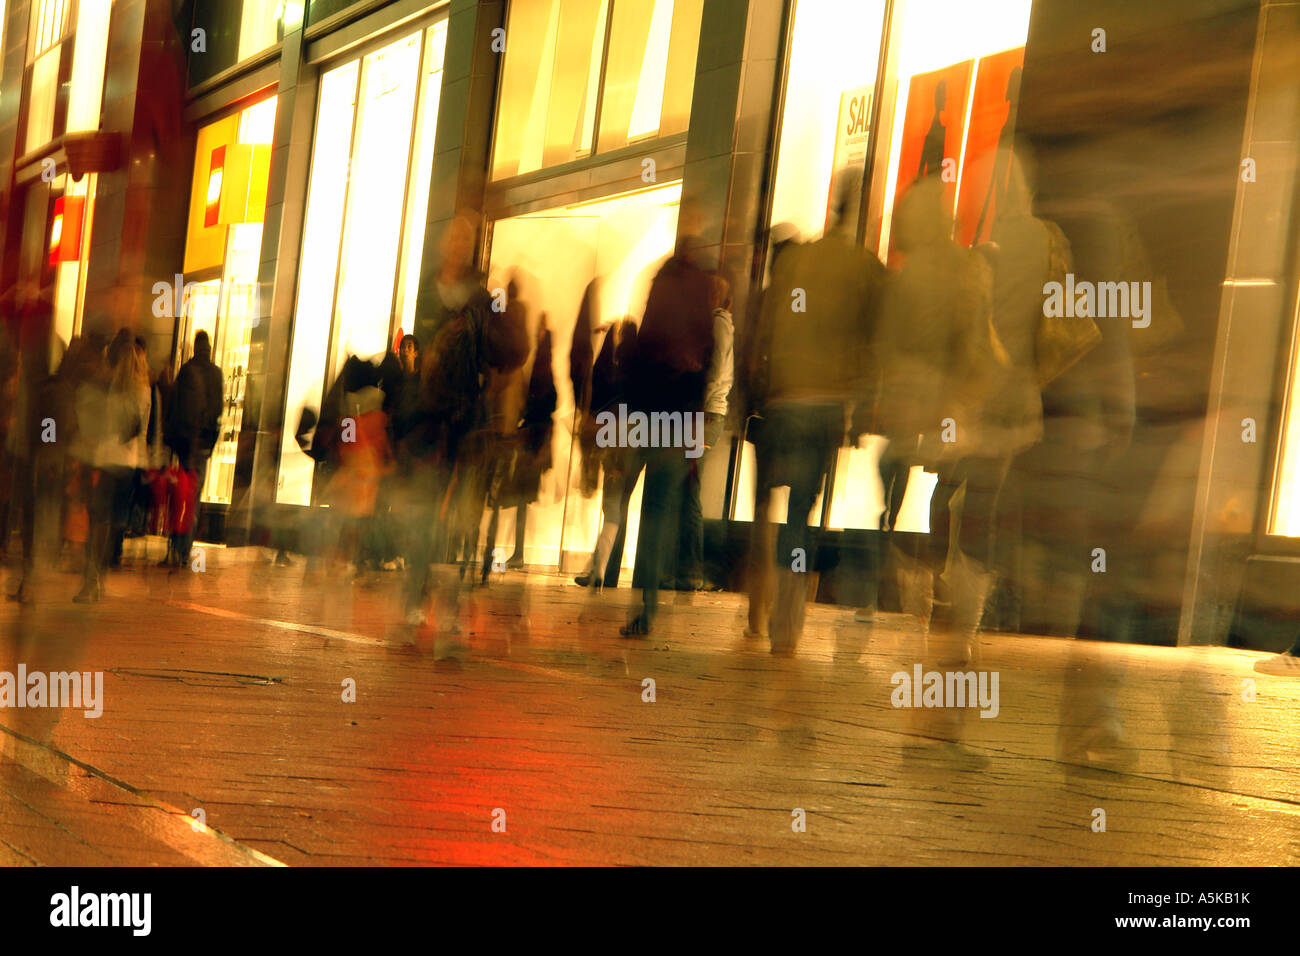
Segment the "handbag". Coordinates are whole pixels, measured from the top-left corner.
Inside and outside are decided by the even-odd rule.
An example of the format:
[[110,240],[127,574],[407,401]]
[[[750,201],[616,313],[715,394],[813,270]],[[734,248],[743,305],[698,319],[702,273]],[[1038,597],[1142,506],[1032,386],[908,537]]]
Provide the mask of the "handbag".
[[[1043,388],[1070,368],[1100,342],[1102,337],[1099,327],[1091,317],[1048,316],[1045,309],[1036,332],[1035,351],[1039,389]],[[1047,280],[1064,284],[1066,275],[1072,268],[1069,241],[1055,223],[1041,221],[1048,234]]]

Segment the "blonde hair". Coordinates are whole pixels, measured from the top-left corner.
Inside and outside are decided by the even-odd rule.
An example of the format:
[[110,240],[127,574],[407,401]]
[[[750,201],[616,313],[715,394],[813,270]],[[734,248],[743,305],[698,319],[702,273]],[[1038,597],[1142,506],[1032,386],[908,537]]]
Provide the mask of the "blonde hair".
[[731,290],[728,281],[721,276],[715,274],[710,277],[710,309],[715,310],[720,308],[729,310],[731,306]]
[[112,386],[114,391],[125,392],[134,387],[149,387],[150,383],[147,360],[143,352],[132,343],[124,352],[113,371]]

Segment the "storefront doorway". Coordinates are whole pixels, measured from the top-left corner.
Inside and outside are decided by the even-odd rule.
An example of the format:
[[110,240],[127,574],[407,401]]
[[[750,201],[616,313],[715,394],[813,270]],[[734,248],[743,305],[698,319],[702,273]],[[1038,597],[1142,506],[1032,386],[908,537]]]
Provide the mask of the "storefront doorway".
[[[513,274],[519,278],[518,298],[527,306],[531,339],[535,342],[543,313],[551,333],[553,374],[558,398],[552,438],[552,469],[543,475],[537,501],[528,507],[525,562],[580,570],[593,549],[601,522],[601,491],[584,498],[579,487],[580,451],[575,436],[575,401],[569,359],[583,293],[594,279],[598,285],[593,354],[598,354],[607,326],[628,315],[639,324],[650,283],[656,271],[671,253],[675,242],[681,189],[680,182],[497,220],[493,225],[488,287],[502,289]],[[641,490],[640,482],[631,499],[623,564],[631,568],[635,552]],[[507,511],[503,513],[497,541],[508,541],[513,536],[516,517]]]

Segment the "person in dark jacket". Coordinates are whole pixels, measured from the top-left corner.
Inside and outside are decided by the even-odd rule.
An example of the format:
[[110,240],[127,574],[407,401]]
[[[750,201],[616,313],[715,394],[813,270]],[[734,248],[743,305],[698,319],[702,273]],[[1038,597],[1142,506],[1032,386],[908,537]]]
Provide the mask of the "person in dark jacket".
[[173,388],[164,439],[166,443],[178,457],[182,468],[195,474],[192,506],[195,518],[188,532],[172,535],[172,551],[163,562],[177,567],[188,563],[196,529],[199,503],[208,463],[219,434],[219,424],[224,404],[223,379],[219,367],[212,362],[210,341],[206,331],[201,330],[195,334],[192,356],[180,369]]
[[771,653],[792,657],[802,630],[807,586],[805,572],[815,567],[807,525],[818,493],[843,440],[853,399],[868,393],[873,364],[870,346],[885,280],[885,266],[855,243],[845,221],[851,207],[847,182],[837,199],[836,225],[817,241],[792,249],[781,257],[763,302],[759,333],[764,369],[763,432],[772,452],[759,476],[757,498],[766,498],[774,487],[789,486],[788,517],[776,534],[775,565],[776,594],[768,625]]
[[[598,590],[605,586],[617,587],[618,568],[609,569],[611,556],[616,564],[621,562],[628,505],[635,481],[628,482],[626,473],[629,466],[628,450],[620,448],[599,448],[593,441],[595,467],[604,471],[601,505],[602,523],[597,542],[586,570],[574,578],[577,585]],[[636,349],[637,326],[631,318],[625,318],[608,330],[593,369],[591,384],[591,412],[595,414],[616,409],[619,404],[625,402],[624,374]]]
[[[628,409],[651,415],[703,416],[703,405],[714,345],[714,325],[710,307],[711,277],[694,260],[694,240],[688,235],[680,239],[673,256],[660,268],[652,283],[627,375]],[[632,448],[627,480],[634,482],[639,469],[646,467],[633,586],[642,589],[642,608],[620,632],[624,637],[640,637],[651,633],[662,571],[670,548],[675,548],[681,504],[690,464],[683,446]]]

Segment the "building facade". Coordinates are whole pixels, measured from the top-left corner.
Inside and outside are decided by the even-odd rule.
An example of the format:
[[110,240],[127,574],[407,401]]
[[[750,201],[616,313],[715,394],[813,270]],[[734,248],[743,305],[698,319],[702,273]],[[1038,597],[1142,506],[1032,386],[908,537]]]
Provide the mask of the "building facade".
[[[208,330],[228,389],[223,431],[207,477],[208,536],[243,544],[270,527],[290,530],[313,501],[314,466],[293,437],[303,408],[316,408],[348,354],[374,355],[414,328],[448,222],[467,214],[477,226],[477,261],[494,289],[515,277],[534,332],[546,314],[558,397],[550,471],[528,516],[528,562],[575,570],[595,543],[600,496],[583,496],[568,351],[585,291],[598,279],[598,323],[639,314],[650,276],[685,231],[732,281],[737,335],[743,340],[767,271],[771,232],[778,223],[812,240],[827,228],[835,197],[849,196],[857,239],[888,263],[896,253],[892,211],[912,180],[938,166],[963,245],[987,242],[1001,189],[1000,146],[1034,157],[1039,214],[1058,222],[1071,242],[1080,279],[1151,282],[1150,323],[1124,339],[1122,360],[1076,371],[1100,381],[1122,364],[1124,381],[1096,392],[1099,407],[1121,394],[1132,439],[1110,467],[1130,509],[1097,541],[1079,540],[1080,562],[1104,546],[1154,641],[1280,645],[1300,570],[1299,419],[1295,417],[1297,297],[1296,137],[1300,134],[1300,3],[1230,1],[1074,4],[1066,0],[450,0],[193,0],[11,0],[5,5],[0,113],[0,288],[51,298],[59,338],[126,325],[147,335],[154,365],[184,358],[197,329]],[[876,465],[883,439],[840,450],[814,521],[823,536],[822,599],[847,604],[884,504]],[[734,569],[754,515],[754,457],[741,410],[732,408],[727,439],[699,465],[710,552],[721,566]],[[923,533],[933,476],[913,468],[898,528]],[[637,494],[633,497],[625,564],[634,552]]]

